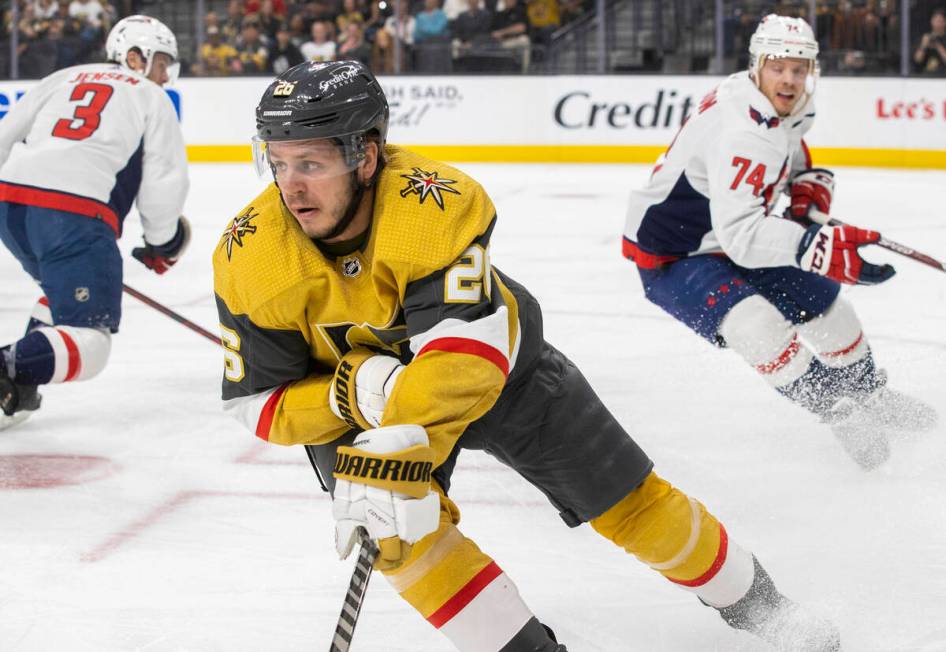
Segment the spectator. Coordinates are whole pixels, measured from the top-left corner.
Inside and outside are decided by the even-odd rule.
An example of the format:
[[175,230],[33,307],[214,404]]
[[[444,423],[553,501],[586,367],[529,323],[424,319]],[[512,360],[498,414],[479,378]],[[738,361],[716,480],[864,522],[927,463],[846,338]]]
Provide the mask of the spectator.
[[243,11],[246,15],[253,14],[264,14],[264,7],[268,2],[271,6],[271,13],[278,18],[283,19],[287,17],[287,6],[285,0],[245,0]]
[[448,20],[446,15],[439,6],[439,0],[424,0],[424,9],[416,14],[414,29],[414,43],[420,48],[425,41],[440,41],[448,38]]
[[354,20],[364,25],[365,19],[364,14],[359,8],[357,0],[343,0],[343,12],[336,17],[336,23],[339,34],[345,34],[348,23]]
[[303,44],[300,49],[302,55],[305,60],[321,62],[334,61],[336,54],[336,43],[329,38],[328,29],[328,24],[323,21],[312,22],[311,31],[312,40]]
[[527,0],[527,14],[529,31],[533,41],[547,46],[551,40],[552,33],[560,27],[561,23],[560,19],[559,0]]
[[209,76],[225,76],[231,73],[232,63],[238,56],[235,48],[229,44],[223,41],[222,34],[219,27],[211,24],[206,31],[207,41],[201,48],[198,61],[193,70],[194,74]]
[[257,75],[265,73],[268,59],[268,46],[261,38],[259,24],[253,15],[248,15],[243,21],[241,28],[241,34],[237,41],[235,48],[237,55],[231,63],[231,68],[235,74]]
[[222,34],[225,41],[231,45],[235,45],[240,37],[241,30],[243,19],[243,5],[241,0],[229,0],[226,19],[221,27]]
[[[382,64],[380,70],[389,73],[398,70],[405,72],[410,66],[405,64],[412,59],[414,39],[415,19],[409,12],[409,5],[408,0],[395,0],[395,14],[387,18],[383,28],[376,36],[375,46],[379,53]],[[398,53],[400,53],[400,59],[395,66]]]
[[78,61],[78,49],[75,37],[71,37],[66,34],[66,26],[64,21],[57,17],[50,20],[46,36],[47,40],[55,45],[56,53],[56,59],[54,69],[57,70],[76,65]]
[[105,9],[98,0],[73,0],[69,5],[69,14],[78,20],[96,31],[96,37],[103,28],[103,24],[106,18],[105,13]]
[[280,75],[291,67],[303,62],[305,59],[298,48],[291,41],[291,37],[289,28],[287,24],[283,23],[276,29],[275,41],[270,50],[268,65],[268,72]]
[[268,43],[273,44],[276,38],[276,33],[282,22],[282,18],[275,13],[273,0],[262,0],[259,10],[257,13],[257,19],[260,24],[261,31]]
[[504,7],[493,16],[492,35],[495,41],[503,48],[516,51],[520,59],[522,72],[527,72],[529,67],[531,42],[527,33],[528,20],[524,5],[517,0],[504,0]]
[[914,53],[913,60],[920,72],[940,75],[946,73],[946,11],[938,9],[932,13],[930,21],[931,25],[931,31],[923,35],[920,44]]
[[337,60],[356,60],[367,66],[370,64],[371,54],[370,46],[365,41],[363,35],[363,27],[362,23],[355,20],[351,20],[347,23],[344,36],[344,40],[340,42],[337,51]]
[[34,16],[39,20],[48,20],[53,18],[56,14],[58,10],[58,4],[57,0],[35,0],[32,2],[33,12]]
[[[302,45],[307,41],[307,35],[309,31],[306,26],[305,17],[301,11],[293,14],[289,21],[290,33],[291,42],[301,49]],[[299,5],[291,5],[295,7]]]
[[467,8],[467,4],[466,0],[443,0],[442,9],[452,27],[459,15],[465,12]]
[[455,37],[454,44],[454,57],[460,57],[477,48],[487,47],[492,43],[491,28],[493,16],[490,12],[481,6],[481,0],[467,0],[468,9],[460,14],[455,21],[453,32]]

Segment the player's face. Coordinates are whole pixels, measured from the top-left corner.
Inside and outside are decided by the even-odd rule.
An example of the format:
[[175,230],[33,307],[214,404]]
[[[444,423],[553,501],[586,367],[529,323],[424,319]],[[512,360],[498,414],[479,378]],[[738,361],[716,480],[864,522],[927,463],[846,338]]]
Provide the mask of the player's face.
[[268,146],[268,155],[285,204],[308,237],[329,242],[341,241],[355,237],[365,225],[356,220],[340,234],[330,240],[326,239],[343,219],[354,194],[350,168],[346,165],[341,147],[329,140],[309,140],[305,141],[272,142]]
[[170,80],[169,69],[173,62],[170,56],[165,53],[155,53],[153,57],[151,68],[147,76],[150,80],[161,86],[165,85]]
[[810,64],[809,60],[797,58],[771,58],[766,60],[760,72],[760,90],[770,101],[781,116],[788,116],[803,94]]

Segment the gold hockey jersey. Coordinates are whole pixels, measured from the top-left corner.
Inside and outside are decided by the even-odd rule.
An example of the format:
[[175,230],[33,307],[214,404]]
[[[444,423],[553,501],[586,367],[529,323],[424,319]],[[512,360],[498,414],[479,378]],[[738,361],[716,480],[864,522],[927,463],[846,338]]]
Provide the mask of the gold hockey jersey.
[[[231,221],[214,252],[214,281],[225,361],[223,391],[224,407],[264,440],[285,445],[330,443],[351,428],[329,409],[329,389],[337,364],[347,352],[362,348],[399,357],[407,366],[399,376],[383,414],[382,425],[413,423],[426,427],[438,465],[444,461],[467,425],[490,410],[517,364],[534,355],[542,338],[538,306],[526,290],[490,266],[489,239],[496,219],[495,208],[483,188],[460,171],[395,146],[386,147],[387,162],[377,182],[370,235],[360,250],[336,258],[322,252],[305,234],[283,204],[277,187],[273,183]],[[522,324],[527,323],[532,331],[523,346]]]

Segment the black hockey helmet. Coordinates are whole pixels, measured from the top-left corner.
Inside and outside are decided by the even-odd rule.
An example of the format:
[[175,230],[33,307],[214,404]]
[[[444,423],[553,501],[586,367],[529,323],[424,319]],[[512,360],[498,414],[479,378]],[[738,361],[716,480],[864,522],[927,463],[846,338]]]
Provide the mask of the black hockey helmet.
[[294,66],[280,75],[267,87],[256,110],[256,135],[254,139],[254,156],[258,169],[268,170],[264,144],[268,142],[319,139],[336,139],[343,145],[346,163],[353,168],[364,158],[365,135],[374,129],[379,135],[379,147],[383,147],[386,139],[389,116],[389,106],[379,82],[365,65],[356,61],[337,61],[333,62],[307,62]]

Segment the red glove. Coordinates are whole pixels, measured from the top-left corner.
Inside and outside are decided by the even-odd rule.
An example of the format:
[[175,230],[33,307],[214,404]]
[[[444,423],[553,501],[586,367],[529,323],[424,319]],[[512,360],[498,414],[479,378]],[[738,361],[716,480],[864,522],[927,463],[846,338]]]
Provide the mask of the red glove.
[[892,265],[874,265],[863,260],[858,253],[858,247],[878,242],[881,236],[878,232],[862,229],[848,225],[835,226],[815,224],[808,228],[800,241],[797,257],[800,268],[806,271],[810,271],[843,283],[870,285],[877,284],[887,280],[896,273]]
[[834,180],[833,173],[828,170],[819,168],[811,168],[800,172],[792,179],[790,186],[791,202],[785,216],[798,222],[803,226],[808,227],[814,222],[825,223],[811,217],[812,208],[826,215],[829,214],[834,190]]
[[131,253],[134,258],[159,275],[165,273],[170,267],[174,265],[183,253],[190,241],[191,233],[189,221],[182,215],[178,221],[177,231],[170,241],[161,245],[155,245],[145,242],[145,246],[134,248]]

